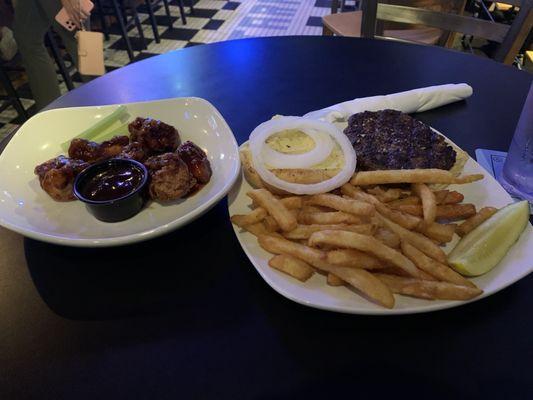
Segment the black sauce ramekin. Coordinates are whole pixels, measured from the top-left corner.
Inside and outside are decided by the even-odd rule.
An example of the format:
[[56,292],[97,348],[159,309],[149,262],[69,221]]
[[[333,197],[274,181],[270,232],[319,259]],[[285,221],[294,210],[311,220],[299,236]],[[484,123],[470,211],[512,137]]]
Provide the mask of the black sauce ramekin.
[[[97,219],[106,222],[119,222],[130,218],[137,214],[142,208],[145,202],[146,198],[145,192],[149,176],[147,169],[143,164],[134,160],[114,158],[93,164],[81,172],[76,178],[74,184],[74,193],[77,198],[85,204],[89,212]],[[138,186],[128,194],[112,200],[98,201],[89,199],[83,196],[83,187],[89,180],[97,174],[116,165],[128,165],[132,168],[136,169],[141,173],[142,179]]]

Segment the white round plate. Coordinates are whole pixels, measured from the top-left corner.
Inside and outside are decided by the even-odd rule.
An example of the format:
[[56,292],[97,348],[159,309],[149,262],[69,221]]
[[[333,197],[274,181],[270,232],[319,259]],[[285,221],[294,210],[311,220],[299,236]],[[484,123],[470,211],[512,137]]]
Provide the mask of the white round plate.
[[[273,255],[265,251],[259,246],[255,236],[233,225],[238,240],[250,260],[263,279],[276,291],[291,300],[310,307],[337,312],[356,314],[381,315],[407,314],[427,312],[455,307],[468,303],[463,301],[427,300],[395,295],[396,303],[394,309],[387,309],[374,304],[359,296],[346,287],[335,287],[327,285],[325,276],[316,273],[307,281],[303,283],[268,266],[268,261]],[[493,270],[482,276],[472,279],[475,284],[484,291],[482,295],[470,301],[476,301],[493,294],[517,281],[533,271],[533,230],[529,223],[518,241],[500,263]],[[473,159],[469,158],[464,167],[463,174],[481,173],[485,175],[485,179],[466,185],[449,185],[450,190],[456,189],[465,195],[464,203],[474,203],[477,209],[486,206],[502,207],[514,201],[492,176],[488,173]],[[229,215],[245,214],[250,211],[251,199],[245,195],[252,188],[242,176],[228,194]],[[446,254],[454,247],[458,240],[457,235],[455,239],[444,248]]]
[[126,104],[132,119],[138,116],[156,118],[174,126],[178,129],[182,141],[190,140],[206,151],[214,173],[209,183],[197,193],[189,198],[164,204],[153,201],[133,218],[118,223],[107,223],[96,220],[86,209],[83,203],[76,201],[63,203],[52,200],[40,187],[34,171],[35,166],[62,153],[60,144],[76,135],[116,109],[118,105],[57,109],[37,114],[23,125],[0,156],[0,225],[31,238],[62,245],[92,247],[114,246],[146,240],[183,226],[206,212],[227,194],[240,173],[240,163],[237,144],[231,130],[219,112],[208,101],[198,98],[176,98],[170,99]]

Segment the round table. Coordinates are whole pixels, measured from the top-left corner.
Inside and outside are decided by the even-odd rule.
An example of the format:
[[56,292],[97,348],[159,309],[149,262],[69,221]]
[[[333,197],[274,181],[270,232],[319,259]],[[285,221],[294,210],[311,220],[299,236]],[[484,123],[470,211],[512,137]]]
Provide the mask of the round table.
[[[369,398],[386,394],[419,398],[474,398],[485,397],[530,398],[533,393],[531,374],[533,323],[533,279],[532,275],[489,298],[454,309],[427,314],[392,317],[365,317],[320,311],[291,302],[272,290],[260,277],[246,257],[233,234],[224,200],[207,214],[186,227],[161,238],[131,246],[105,249],[67,248],[26,239],[2,229],[0,245],[0,398],[129,398],[332,398],[337,395]],[[180,96],[201,96],[219,108],[241,144],[255,126],[276,114],[298,115],[352,98],[390,93],[437,84],[467,82],[475,91],[470,99],[416,115],[455,141],[473,156],[475,148],[507,149],[533,76],[485,59],[448,50],[394,42],[332,37],[286,37],[234,41],[194,47],[145,60],[105,75],[59,98],[49,108],[120,103]]]

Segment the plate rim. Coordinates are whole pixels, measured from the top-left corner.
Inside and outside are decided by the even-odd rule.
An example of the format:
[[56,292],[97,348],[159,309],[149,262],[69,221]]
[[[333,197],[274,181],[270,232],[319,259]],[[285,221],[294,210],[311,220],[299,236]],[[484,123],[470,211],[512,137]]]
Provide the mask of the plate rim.
[[[427,306],[413,308],[413,306],[406,308],[397,308],[387,309],[383,307],[372,309],[354,309],[344,306],[327,306],[303,300],[289,292],[278,286],[263,272],[263,267],[259,266],[256,257],[251,256],[250,252],[243,242],[246,232],[240,232],[236,225],[232,224],[233,230],[238,241],[242,249],[255,269],[267,284],[279,294],[288,299],[302,305],[320,310],[345,314],[357,315],[380,316],[388,316],[418,314],[435,312],[458,307],[470,304],[496,294],[514,284],[528,275],[533,272],[533,264],[508,282],[494,290],[489,292],[485,291],[479,296],[469,300],[464,301],[454,300],[442,300],[438,303],[432,303],[429,299]],[[230,207],[233,202],[230,199],[236,200],[242,184],[246,180],[242,172],[239,178],[228,194],[228,213],[230,213]],[[459,147],[454,142],[434,128],[431,128],[434,130],[448,141]],[[472,160],[481,170],[485,170],[480,164],[467,153],[470,160]],[[245,140],[239,147],[239,149],[247,143]],[[528,221],[529,229],[532,229],[532,224]],[[511,196],[505,191],[511,202]],[[497,180],[495,181],[501,186]]]
[[[236,150],[236,161],[231,172],[231,177],[224,184],[221,190],[206,202],[187,214],[180,216],[166,224],[157,227],[152,229],[132,234],[111,238],[98,239],[78,238],[66,238],[44,233],[40,233],[33,230],[22,228],[5,220],[0,214],[0,225],[10,230],[29,238],[54,244],[72,247],[111,247],[136,243],[155,238],[192,222],[208,211],[227,195],[240,175],[241,165],[239,154],[239,147],[232,129],[222,115],[214,105],[207,100],[199,97],[187,96],[145,101],[89,106],[59,108],[45,111],[34,116],[57,112],[67,110],[115,108],[120,105],[125,105],[168,102],[179,100],[191,100],[198,101],[211,108],[221,120],[230,133],[232,147]],[[17,136],[16,134],[1,153],[4,154]]]

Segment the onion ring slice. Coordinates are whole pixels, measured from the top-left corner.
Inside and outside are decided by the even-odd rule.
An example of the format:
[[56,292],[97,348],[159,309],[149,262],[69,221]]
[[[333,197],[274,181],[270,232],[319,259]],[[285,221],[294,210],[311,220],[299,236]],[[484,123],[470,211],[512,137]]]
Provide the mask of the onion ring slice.
[[[356,164],[356,156],[355,151],[347,137],[334,125],[327,122],[300,117],[281,117],[276,119],[267,121],[257,126],[250,135],[249,141],[253,164],[256,171],[265,182],[275,187],[294,194],[315,194],[328,192],[341,186],[345,183],[350,180],[355,170]],[[262,149],[265,144],[266,139],[274,133],[289,129],[306,130],[315,130],[329,134],[340,146],[345,158],[344,166],[338,174],[331,178],[319,183],[307,184],[290,183],[279,178],[273,173],[266,168],[262,156]]]
[[334,142],[329,134],[311,129],[301,129],[301,131],[311,137],[315,143],[314,148],[308,152],[299,154],[288,154],[276,151],[265,143],[262,149],[262,158],[264,163],[275,168],[309,168],[324,161],[331,153],[334,147]]

